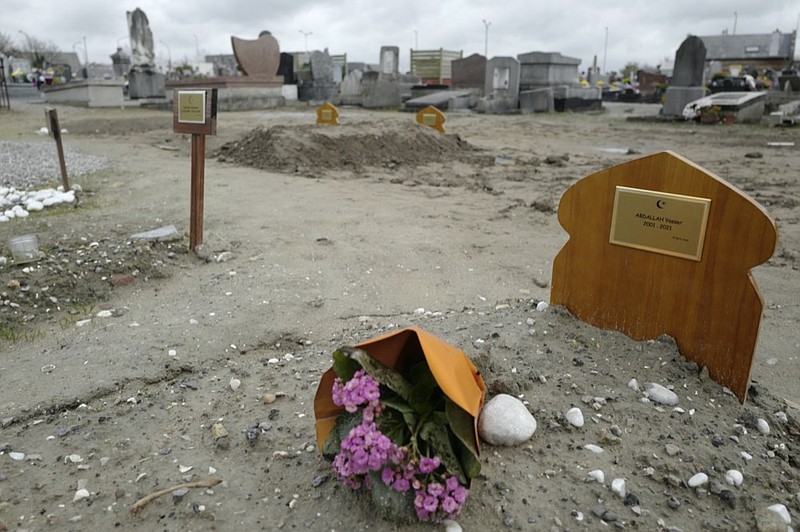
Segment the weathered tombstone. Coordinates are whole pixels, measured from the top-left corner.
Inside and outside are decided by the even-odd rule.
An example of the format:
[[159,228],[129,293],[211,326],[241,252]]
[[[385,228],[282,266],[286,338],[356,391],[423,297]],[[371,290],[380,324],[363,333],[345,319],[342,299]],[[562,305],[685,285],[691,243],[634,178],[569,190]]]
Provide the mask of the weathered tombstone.
[[569,57],[557,52],[532,52],[517,55],[520,66],[520,90],[530,90],[547,87],[558,86],[577,86],[579,77],[578,67],[582,61],[577,58]]
[[128,76],[129,95],[130,99],[153,98],[165,98],[165,75],[154,70],[155,65],[153,47],[153,38],[146,15],[141,9],[137,8],[132,12],[126,12],[131,46],[131,66]]
[[380,50],[380,58],[379,71],[382,79],[395,80],[399,73],[399,47],[395,46],[382,46]]
[[452,80],[451,87],[454,89],[477,89],[484,90],[486,82],[486,67],[487,59],[483,55],[477,54],[473,54],[465,58],[453,60],[451,64],[452,72]]
[[311,53],[310,60],[310,79],[304,79],[302,86],[298,86],[299,98],[306,101],[326,101],[334,99],[338,93],[339,87],[335,82],[334,73],[334,63],[327,50],[323,51],[316,50]]
[[504,113],[516,111],[518,104],[519,80],[520,70],[518,61],[511,57],[494,57],[487,61],[486,68],[483,108],[486,113]]
[[704,96],[706,91],[703,85],[703,74],[705,66],[706,48],[702,40],[695,36],[689,36],[683,41],[676,54],[672,79],[670,85],[667,89],[662,114],[668,116],[681,116],[683,109],[687,104]]
[[316,113],[317,118],[316,120],[316,124],[321,125],[339,125],[339,112],[337,108],[329,102],[325,102],[317,108]]
[[363,72],[361,83],[362,91],[362,105],[366,108],[390,108],[399,106],[401,102],[401,87],[398,82],[384,79],[381,77],[380,72],[374,71]]
[[437,130],[441,133],[445,133],[444,125],[446,118],[444,114],[437,108],[433,106],[429,106],[423,109],[422,109],[416,113],[416,123],[427,126]]
[[339,99],[340,104],[347,105],[358,105],[362,103],[362,80],[363,74],[361,70],[353,70],[346,75],[343,80],[341,85]]
[[566,191],[559,204],[558,219],[570,237],[553,262],[551,304],[564,306],[578,318],[600,328],[617,330],[637,340],[652,339],[666,333],[674,338],[683,356],[708,369],[711,377],[728,388],[744,403],[764,302],[749,270],[771,258],[778,238],[775,222],[760,205],[720,178],[672,152],[661,152],[600,171],[579,181]]

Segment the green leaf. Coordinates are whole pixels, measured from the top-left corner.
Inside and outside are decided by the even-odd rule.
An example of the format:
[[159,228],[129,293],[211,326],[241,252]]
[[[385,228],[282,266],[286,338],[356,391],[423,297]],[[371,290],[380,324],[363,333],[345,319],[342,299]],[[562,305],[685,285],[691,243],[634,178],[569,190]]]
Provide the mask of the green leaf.
[[396,393],[403,399],[408,401],[411,394],[412,385],[395,371],[381,364],[372,358],[365,352],[355,348],[350,355],[350,356],[362,366],[366,372],[374,378],[381,384],[387,387]]
[[445,410],[450,428],[457,439],[470,451],[477,457],[479,453],[474,430],[474,421],[473,417],[450,399],[446,398],[446,406]]
[[352,429],[360,423],[362,418],[360,414],[345,412],[337,416],[335,425],[329,434],[323,446],[323,455],[326,459],[331,460],[340,452],[342,441]]
[[478,457],[478,449],[474,429],[474,421],[471,415],[460,407],[450,399],[446,397],[446,413],[448,420],[448,426],[455,437],[457,442],[457,452],[463,470],[467,478],[475,478],[480,472],[480,463]]
[[418,519],[413,509],[414,491],[410,490],[404,493],[396,490],[384,484],[381,478],[380,472],[370,472],[369,476],[372,483],[371,496],[373,504],[383,516],[393,521],[405,524],[414,524],[418,523]]
[[434,453],[439,456],[443,465],[449,473],[456,476],[462,484],[467,484],[467,479],[450,440],[450,432],[446,426],[438,424],[432,421],[426,421],[423,425],[420,432],[420,437],[427,442]]
[[352,349],[343,347],[334,352],[332,356],[333,360],[333,369],[337,376],[344,382],[349,381],[358,370],[361,369],[361,365],[351,357]]
[[392,442],[399,446],[404,446],[409,443],[411,435],[411,431],[405,419],[406,414],[403,414],[396,410],[391,409],[387,409],[375,420],[381,432],[387,436]]

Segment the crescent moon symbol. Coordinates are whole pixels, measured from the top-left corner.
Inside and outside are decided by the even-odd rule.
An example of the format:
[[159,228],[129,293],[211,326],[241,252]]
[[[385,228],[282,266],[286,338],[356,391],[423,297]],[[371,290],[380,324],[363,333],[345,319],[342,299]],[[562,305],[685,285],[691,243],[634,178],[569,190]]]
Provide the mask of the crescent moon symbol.
[[662,209],[664,208],[665,201],[663,200],[657,200],[656,204],[657,208]]

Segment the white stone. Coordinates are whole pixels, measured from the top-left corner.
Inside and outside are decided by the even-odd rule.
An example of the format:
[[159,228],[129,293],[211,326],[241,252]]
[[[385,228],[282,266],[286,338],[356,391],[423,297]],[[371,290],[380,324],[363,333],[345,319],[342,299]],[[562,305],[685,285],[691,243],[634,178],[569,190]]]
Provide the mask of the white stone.
[[657,383],[648,382],[644,384],[644,390],[650,400],[664,405],[673,406],[677,405],[679,400],[677,394],[663,386]]
[[784,423],[788,423],[788,417],[786,413],[782,411],[779,411],[774,414],[776,418],[777,418]]
[[235,378],[231,378],[229,384],[230,386],[233,391],[237,391],[240,387],[241,386],[241,382],[239,379]]
[[725,475],[726,481],[729,485],[732,485],[738,487],[742,485],[743,479],[743,475],[740,471],[736,470],[728,470]]
[[757,430],[763,435],[769,435],[770,433],[770,429],[769,425],[766,420],[762,418],[758,418],[756,425]]
[[639,388],[639,384],[636,378],[631,378],[627,385],[631,390],[638,391]]
[[753,456],[745,451],[741,451],[740,454],[741,457],[747,461],[752,460]]
[[703,485],[707,483],[709,479],[706,474],[701,472],[696,474],[689,479],[688,482],[689,487],[698,487]]
[[87,489],[83,488],[76,491],[73,499],[73,503],[90,497],[90,493]]
[[588,473],[586,481],[588,482],[595,481],[600,484],[604,484],[604,471],[597,469],[599,470],[593,470]]
[[550,307],[548,303],[544,301],[541,301],[537,304],[536,309],[537,311],[542,312],[546,310]]
[[12,460],[19,461],[24,460],[25,456],[25,454],[20,452],[13,452],[13,451],[9,453],[9,455]]
[[583,445],[584,449],[594,453],[599,454],[604,452],[603,448],[597,445],[593,444],[587,444]]
[[584,418],[581,410],[576,407],[572,407],[565,413],[565,417],[570,424],[574,426],[579,428],[584,425]]
[[626,483],[625,479],[621,478],[616,478],[612,480],[611,487],[612,491],[620,497],[624,498],[626,494]]
[[482,439],[493,445],[515,445],[523,442],[532,437],[537,427],[536,420],[519,399],[506,394],[499,394],[486,403],[479,414],[478,425],[479,434]]
[[785,505],[781,504],[773,504],[767,508],[767,509],[776,513],[779,515],[786,525],[789,525],[791,522],[791,517],[789,512]]
[[96,315],[96,317],[101,318],[105,318],[112,317],[114,313],[110,310],[100,310]]
[[445,527],[445,532],[462,532],[462,528],[455,520],[446,519],[441,522]]

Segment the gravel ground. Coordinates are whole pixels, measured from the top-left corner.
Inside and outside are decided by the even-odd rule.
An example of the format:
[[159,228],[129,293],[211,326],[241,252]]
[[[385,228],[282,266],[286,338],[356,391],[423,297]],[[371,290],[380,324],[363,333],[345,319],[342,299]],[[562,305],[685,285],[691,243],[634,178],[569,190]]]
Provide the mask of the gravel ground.
[[[54,183],[60,183],[61,176],[56,146],[53,142],[44,141],[35,143],[29,142],[0,141],[0,186],[25,190],[48,186],[54,186]],[[108,159],[83,153],[65,146],[64,151],[65,163],[70,177],[76,177],[108,168],[109,163]]]

